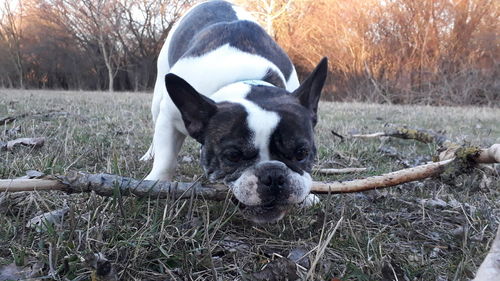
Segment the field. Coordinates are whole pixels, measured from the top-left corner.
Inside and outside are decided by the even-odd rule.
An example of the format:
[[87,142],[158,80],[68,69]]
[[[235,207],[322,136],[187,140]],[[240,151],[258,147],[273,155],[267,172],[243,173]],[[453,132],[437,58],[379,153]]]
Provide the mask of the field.
[[[0,194],[0,265],[17,265],[34,274],[55,280],[90,280],[92,269],[82,259],[86,254],[99,252],[108,257],[120,280],[267,280],[272,272],[282,271],[279,276],[293,275],[281,257],[306,255],[299,263],[298,275],[313,280],[470,280],[483,259],[500,221],[500,182],[497,168],[494,172],[475,169],[465,175],[421,181],[387,189],[347,195],[323,195],[321,203],[313,208],[296,211],[274,225],[254,225],[244,220],[232,202],[208,202],[202,199],[178,201],[123,197],[106,198],[93,194],[66,194],[59,192],[43,192]],[[20,147],[10,151],[0,151],[0,179],[22,177],[28,169],[50,174],[62,174],[74,170],[96,173],[104,172],[137,178],[145,177],[152,163],[137,161],[150,145],[152,130],[149,107],[151,94],[123,93],[0,90],[0,117],[29,114],[1,128],[0,142],[22,137],[46,137],[45,145],[38,149]],[[397,139],[347,139],[343,141],[333,135],[332,130],[345,136],[355,132],[369,133],[383,130],[386,124],[403,125],[440,131],[459,143],[486,146],[500,142],[500,112],[499,108],[407,106],[325,102],[320,105],[320,120],[317,127],[318,167],[368,167],[368,172],[338,176],[314,175],[315,180],[342,180],[374,175],[430,161],[436,150],[435,145]],[[176,181],[192,181],[203,175],[199,162],[199,146],[191,140],[185,144],[180,156]],[[61,222],[37,230],[26,226],[27,222],[37,215],[66,207],[70,209]]]

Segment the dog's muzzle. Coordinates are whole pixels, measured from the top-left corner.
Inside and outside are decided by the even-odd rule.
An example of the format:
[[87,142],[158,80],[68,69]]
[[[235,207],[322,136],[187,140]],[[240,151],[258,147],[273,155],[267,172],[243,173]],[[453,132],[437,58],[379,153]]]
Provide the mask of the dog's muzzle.
[[305,172],[301,175],[288,168],[284,163],[277,161],[264,161],[248,169],[235,181],[230,185],[233,193],[240,204],[241,209],[244,215],[251,220],[258,223],[269,222],[273,222],[282,218],[289,209],[304,201],[310,190],[312,182],[310,175]]

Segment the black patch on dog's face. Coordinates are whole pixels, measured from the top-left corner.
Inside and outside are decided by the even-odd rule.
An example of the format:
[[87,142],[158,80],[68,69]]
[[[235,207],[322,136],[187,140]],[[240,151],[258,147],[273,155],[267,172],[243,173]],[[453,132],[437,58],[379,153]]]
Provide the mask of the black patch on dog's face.
[[270,154],[272,160],[280,161],[287,165],[290,169],[300,174],[304,171],[310,172],[315,159],[316,149],[314,142],[313,121],[313,112],[301,105],[299,100],[290,93],[282,89],[273,87],[261,86],[253,86],[251,91],[247,98],[266,110],[276,112],[280,117],[280,122],[271,137],[270,144]]
[[255,164],[258,157],[258,151],[253,145],[251,133],[247,124],[247,113],[243,106],[234,103],[224,102],[218,104],[218,109],[216,114],[211,118],[207,128],[204,142],[201,154],[201,162],[206,174],[211,181],[222,180],[229,182],[236,180],[247,168]]

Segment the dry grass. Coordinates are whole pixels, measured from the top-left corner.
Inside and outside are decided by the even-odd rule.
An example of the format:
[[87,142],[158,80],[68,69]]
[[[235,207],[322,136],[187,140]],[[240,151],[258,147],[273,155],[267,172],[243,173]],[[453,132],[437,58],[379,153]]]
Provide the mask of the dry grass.
[[[174,202],[155,199],[105,198],[91,194],[69,195],[57,193],[0,194],[0,265],[14,262],[19,265],[38,263],[43,266],[42,274],[54,280],[89,280],[90,271],[79,258],[88,253],[102,252],[111,260],[122,280],[244,280],[271,261],[287,255],[293,250],[303,249],[311,263],[317,261],[310,277],[315,280],[330,280],[334,277],[347,280],[470,280],[483,257],[499,222],[500,208],[499,177],[475,169],[470,175],[408,184],[385,190],[349,195],[324,196],[319,206],[307,210],[297,211],[274,225],[252,225],[243,219],[231,202],[207,202],[202,199]],[[151,164],[139,162],[138,158],[146,151],[152,136],[149,108],[150,95],[130,93],[107,93],[0,90],[0,117],[32,112],[63,111],[69,114],[50,117],[26,117],[1,128],[0,141],[21,137],[46,136],[47,144],[39,150],[19,148],[12,152],[0,151],[0,178],[12,178],[23,175],[26,170],[33,169],[50,174],[62,174],[69,170],[112,173],[140,178],[146,175]],[[372,132],[381,130],[386,123],[446,131],[447,135],[456,140],[484,146],[500,141],[500,116],[497,109],[470,107],[393,106],[350,103],[323,103],[317,133],[318,167],[364,166],[371,168],[365,173],[339,177],[314,175],[317,180],[343,179],[376,174],[429,160],[436,147],[403,140],[348,140],[341,142],[331,134],[331,129],[345,135],[351,131]],[[198,146],[189,140],[179,157],[178,180],[189,181],[203,173],[198,164]],[[54,225],[41,232],[25,227],[27,221],[36,215],[65,207],[70,209],[61,225]],[[19,126],[21,131],[14,135],[8,135],[2,131]],[[300,274],[307,275],[306,265]],[[391,156],[381,151],[394,152]]]

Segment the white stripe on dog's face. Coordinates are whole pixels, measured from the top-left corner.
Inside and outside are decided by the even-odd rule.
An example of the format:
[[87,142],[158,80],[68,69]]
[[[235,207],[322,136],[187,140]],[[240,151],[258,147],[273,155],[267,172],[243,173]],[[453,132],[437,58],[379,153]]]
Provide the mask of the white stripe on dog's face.
[[269,145],[270,140],[272,134],[276,128],[280,120],[279,115],[275,112],[265,110],[254,103],[247,100],[241,100],[239,103],[243,105],[248,114],[247,121],[249,128],[252,133],[255,147],[259,149],[259,162],[266,161],[270,160]]
[[269,145],[270,139],[280,120],[279,115],[275,112],[266,110],[251,101],[245,99],[250,92],[251,86],[243,82],[238,82],[225,87],[216,92],[211,98],[216,102],[221,102],[225,101],[239,104],[243,106],[248,114],[247,119],[247,123],[253,137],[254,146],[259,150],[259,162],[270,160]]

